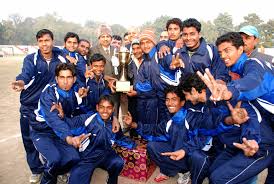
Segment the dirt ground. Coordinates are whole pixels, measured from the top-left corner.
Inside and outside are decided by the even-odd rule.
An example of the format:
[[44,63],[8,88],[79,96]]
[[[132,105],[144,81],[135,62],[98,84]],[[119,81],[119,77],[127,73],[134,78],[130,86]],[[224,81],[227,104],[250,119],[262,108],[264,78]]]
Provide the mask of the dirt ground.
[[[19,122],[19,94],[11,90],[11,83],[15,78],[17,74],[21,71],[21,69],[23,58],[21,57],[6,57],[4,58],[0,58],[0,125],[0,169],[0,184],[27,184],[30,173],[29,169],[25,160],[25,154],[21,138]],[[106,172],[100,169],[97,169],[94,174],[91,183],[100,184],[105,184]],[[123,177],[119,177],[119,184],[141,184],[141,182],[137,182]],[[146,183],[154,183],[153,179],[159,172],[158,167],[154,173]],[[162,183],[165,184],[175,184],[177,180],[177,176]],[[266,172],[260,175],[258,183],[263,183]]]

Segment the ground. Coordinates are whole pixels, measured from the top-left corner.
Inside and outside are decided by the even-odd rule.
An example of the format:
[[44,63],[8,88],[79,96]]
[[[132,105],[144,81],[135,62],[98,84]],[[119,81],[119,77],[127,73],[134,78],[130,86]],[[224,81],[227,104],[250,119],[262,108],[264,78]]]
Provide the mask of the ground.
[[[15,78],[18,73],[20,73],[23,57],[2,57],[0,60],[0,127],[0,164],[0,184],[28,184],[28,180],[30,172],[25,159],[25,153],[24,151],[20,133],[19,118],[19,94],[11,90],[11,83]],[[100,184],[105,184],[106,172],[100,169],[97,169],[94,174],[91,183]],[[119,184],[140,184],[143,182],[138,182],[123,177],[119,177]],[[154,173],[146,183],[148,184],[153,183],[153,179],[159,172],[158,167]],[[162,184],[175,184],[177,180],[177,176],[173,178],[171,178]],[[258,183],[263,183],[266,172],[260,175]]]

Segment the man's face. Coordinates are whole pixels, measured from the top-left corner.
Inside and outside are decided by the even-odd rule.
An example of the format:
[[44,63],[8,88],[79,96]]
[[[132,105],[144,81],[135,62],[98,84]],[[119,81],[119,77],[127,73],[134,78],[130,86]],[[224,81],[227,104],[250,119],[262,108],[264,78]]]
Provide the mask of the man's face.
[[200,95],[202,95],[202,93],[199,94],[197,90],[196,89],[192,87],[192,90],[189,92],[183,91],[184,94],[187,101],[189,101],[194,105],[199,104],[197,103],[201,102],[199,96]]
[[91,68],[94,73],[96,76],[100,76],[103,72],[104,71],[105,63],[105,62],[101,60],[99,61],[93,61],[91,64]]
[[129,40],[128,36],[125,36],[124,39],[124,44],[127,45],[127,44],[131,43]]
[[56,81],[60,89],[61,88],[62,90],[69,91],[72,87],[73,85],[76,80],[76,77],[71,74],[73,73],[69,70],[62,70],[58,73],[60,74],[56,77]]
[[133,39],[137,38],[137,34],[136,30],[129,30],[128,33],[128,38],[130,43],[131,43]]
[[185,101],[181,101],[180,98],[181,97],[176,96],[178,95],[172,92],[168,93],[167,93],[165,101],[165,103],[170,113],[174,114],[174,113],[178,112],[181,107],[183,106]]
[[67,39],[64,45],[65,48],[70,52],[75,52],[77,50],[78,44],[77,38],[73,37],[71,37]]
[[105,121],[109,120],[109,119],[114,111],[114,107],[113,106],[109,101],[103,100],[98,104],[96,105],[96,109],[103,120]]
[[169,38],[168,32],[167,31],[163,31],[162,33],[161,31],[160,40],[160,41],[165,40],[167,41]]
[[182,38],[184,43],[188,49],[193,50],[199,47],[200,43],[200,37],[201,37],[199,32],[197,31],[195,27],[187,27],[183,28]]
[[46,54],[50,54],[52,51],[53,45],[53,41],[49,34],[46,34],[41,37],[37,39],[38,46],[40,50],[42,55]]
[[142,50],[139,44],[134,44],[132,47],[132,51],[134,56],[136,57],[134,58],[141,59],[142,57],[142,53],[143,55]]
[[102,46],[107,48],[108,47],[110,46],[112,38],[111,36],[107,34],[104,34],[99,37],[99,42],[101,46],[102,44]]
[[246,34],[242,33],[241,32],[242,39],[243,37],[244,45],[244,52],[248,54],[246,55],[250,55],[251,53],[255,48],[255,47],[257,44],[259,40],[259,39],[253,36],[250,36]]
[[86,56],[88,53],[90,48],[90,44],[89,43],[85,41],[81,41],[79,44],[77,49],[79,54],[83,56]]
[[233,46],[231,42],[222,42],[218,47],[218,51],[220,55],[220,56],[224,62],[227,67],[230,67],[235,64],[243,52],[243,46],[240,46],[238,49],[234,46]]
[[122,41],[120,40],[113,39],[111,43],[111,45],[119,50],[122,44]]
[[153,42],[148,39],[142,39],[144,40],[140,41],[140,45],[143,52],[147,54],[151,51],[151,49],[155,46]]
[[169,39],[174,41],[178,39],[180,37],[181,33],[181,31],[179,25],[175,24],[170,24],[167,31],[168,31],[168,35]]

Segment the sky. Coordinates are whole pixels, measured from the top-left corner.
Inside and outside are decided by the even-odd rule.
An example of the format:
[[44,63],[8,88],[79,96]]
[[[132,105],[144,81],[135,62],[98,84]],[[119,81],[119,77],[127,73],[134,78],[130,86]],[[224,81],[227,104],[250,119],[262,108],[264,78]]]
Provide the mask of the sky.
[[162,15],[181,18],[183,20],[191,17],[205,21],[211,20],[212,22],[221,13],[226,12],[232,16],[234,25],[238,24],[244,20],[243,17],[251,13],[256,13],[262,20],[266,21],[270,19],[274,19],[273,8],[270,4],[270,0],[189,0],[188,1],[182,0],[158,0],[156,1],[148,0],[72,0],[7,0],[5,5],[1,5],[0,16],[0,20],[7,20],[9,15],[17,13],[24,18],[29,17],[35,18],[49,13],[51,14],[56,12],[59,17],[66,21],[70,21],[84,25],[87,20],[91,20],[98,21],[112,25],[113,24],[120,24],[126,27],[133,26],[139,26],[148,21],[153,21]]

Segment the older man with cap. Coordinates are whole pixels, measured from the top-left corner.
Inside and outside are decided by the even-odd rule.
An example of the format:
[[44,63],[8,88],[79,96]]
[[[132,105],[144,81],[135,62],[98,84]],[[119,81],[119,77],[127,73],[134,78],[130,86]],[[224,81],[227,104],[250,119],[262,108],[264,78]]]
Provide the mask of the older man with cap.
[[259,52],[258,51],[257,45],[259,41],[259,33],[256,27],[249,25],[241,28],[240,31],[239,31],[243,39],[244,43],[244,51],[248,56],[250,58],[255,58],[259,60],[267,63],[272,63],[270,64],[274,65],[274,60],[273,56],[272,56]]

